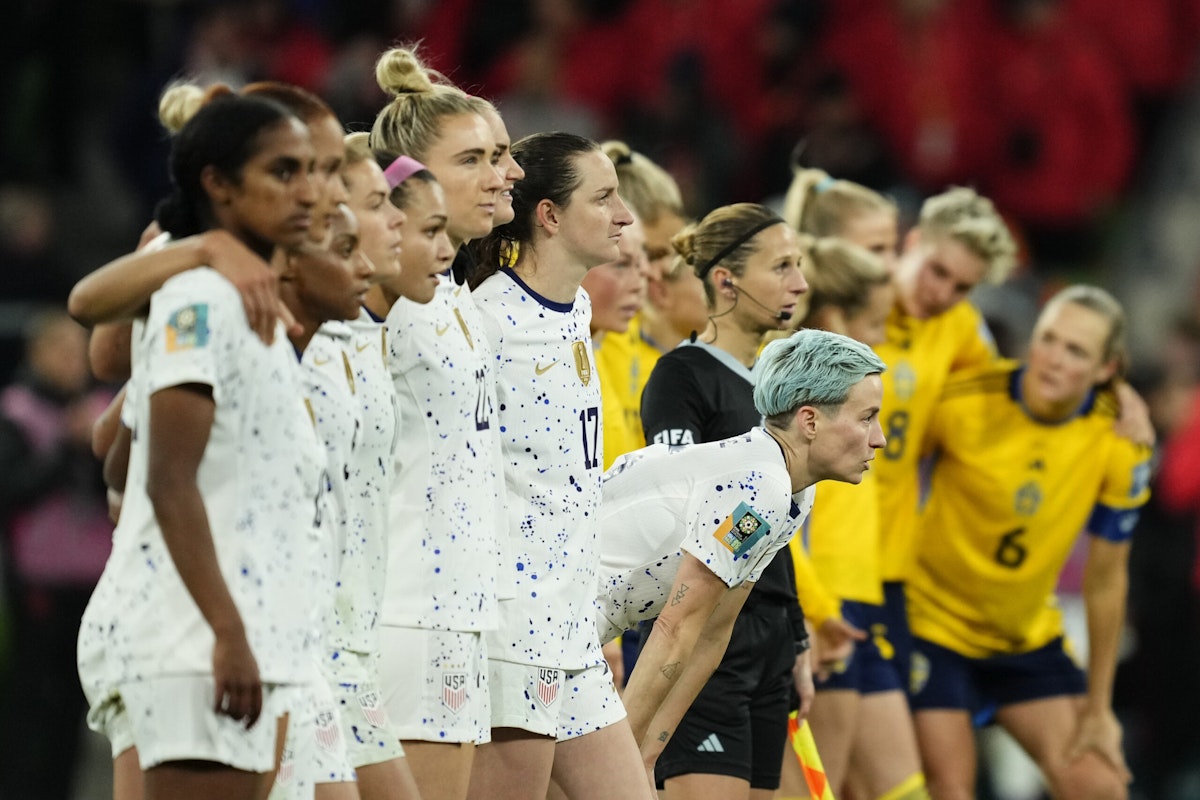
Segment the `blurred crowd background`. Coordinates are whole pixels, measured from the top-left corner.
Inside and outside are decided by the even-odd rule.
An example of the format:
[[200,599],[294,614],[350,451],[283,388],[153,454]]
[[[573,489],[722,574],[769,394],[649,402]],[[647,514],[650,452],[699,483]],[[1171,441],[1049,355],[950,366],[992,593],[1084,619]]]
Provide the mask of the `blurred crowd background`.
[[[48,568],[27,545],[30,514],[52,508],[88,531],[103,489],[85,441],[88,422],[112,388],[92,385],[79,361],[86,338],[59,317],[71,285],[85,273],[132,248],[166,187],[167,140],[156,118],[157,95],[175,77],[240,84],[257,79],[287,80],[321,94],[351,129],[366,129],[385,100],[374,81],[374,60],[390,44],[420,41],[424,59],[459,85],[496,101],[513,136],[559,128],[601,139],[622,138],[673,173],[693,215],[736,200],[780,202],[794,166],[817,167],[882,191],[899,202],[904,228],[926,196],[954,184],[971,185],[995,201],[1023,245],[1022,266],[1009,282],[975,295],[1006,355],[1026,337],[1040,299],[1064,283],[1087,280],[1113,290],[1131,312],[1132,380],[1147,399],[1162,442],[1170,442],[1194,403],[1200,369],[1200,0],[8,0],[0,29],[0,276],[0,470],[0,553],[5,591],[0,609],[0,797],[103,797],[110,787],[74,777],[83,698],[74,679],[73,626],[102,566],[104,549],[67,538],[51,549],[79,556]],[[1200,627],[1195,508],[1155,500],[1134,544],[1129,637],[1117,695],[1138,798],[1200,798]],[[23,792],[6,784],[3,737],[30,734],[30,714],[54,732],[45,745],[64,759],[62,785]]]

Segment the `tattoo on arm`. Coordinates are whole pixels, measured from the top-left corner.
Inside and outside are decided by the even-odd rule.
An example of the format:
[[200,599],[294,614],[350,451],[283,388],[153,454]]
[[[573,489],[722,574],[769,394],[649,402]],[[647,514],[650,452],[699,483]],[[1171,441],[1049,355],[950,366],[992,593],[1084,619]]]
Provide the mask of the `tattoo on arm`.
[[668,731],[664,730],[660,732],[657,738],[660,742],[665,742],[669,739],[669,735]]
[[671,605],[675,605],[682,602],[684,596],[689,588],[686,584],[681,584],[679,588],[671,601]]
[[668,680],[672,680],[679,672],[681,668],[681,662],[673,662],[662,667],[660,671]]

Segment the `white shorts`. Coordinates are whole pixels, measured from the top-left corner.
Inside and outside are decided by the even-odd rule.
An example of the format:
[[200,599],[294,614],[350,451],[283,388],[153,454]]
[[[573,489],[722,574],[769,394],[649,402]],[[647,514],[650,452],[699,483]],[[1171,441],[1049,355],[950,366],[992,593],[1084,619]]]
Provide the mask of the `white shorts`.
[[404,757],[399,734],[392,725],[377,682],[377,656],[347,651],[339,651],[336,658],[326,658],[324,662],[326,677],[329,682],[334,702],[339,711],[350,766],[357,768]]
[[122,753],[134,746],[133,732],[124,702],[119,692],[115,688],[106,695],[90,705],[86,718],[88,727],[92,730],[106,737],[110,742],[112,756],[114,760]]
[[612,725],[626,717],[626,712],[614,686],[611,673],[605,661],[579,671],[494,660],[489,661],[489,678],[492,689],[492,726],[516,728],[564,740],[584,735]]
[[184,760],[197,760],[218,763],[249,772],[264,773],[274,770],[278,718],[289,712],[294,696],[290,686],[264,685],[262,711],[259,719],[248,731],[241,722],[213,711],[215,684],[212,675],[182,675],[150,678],[121,684],[119,688],[138,753],[141,769],[146,770],[162,763]]
[[77,667],[81,686],[89,705],[87,723],[90,729],[108,738],[111,744],[113,759],[133,745],[132,732],[121,696],[107,674],[107,661],[108,639],[102,634],[103,625],[95,619],[100,613],[100,602],[94,597],[87,606],[82,617],[77,645]]
[[379,685],[383,692],[384,705],[395,729],[404,740],[456,743],[473,742],[482,744],[490,741],[490,698],[484,637],[479,632],[455,632],[380,625],[380,668]]
[[343,733],[340,716],[327,681],[322,677],[296,687],[296,695],[277,774],[268,800],[312,800],[316,784],[353,782],[357,779],[347,756],[346,739]]

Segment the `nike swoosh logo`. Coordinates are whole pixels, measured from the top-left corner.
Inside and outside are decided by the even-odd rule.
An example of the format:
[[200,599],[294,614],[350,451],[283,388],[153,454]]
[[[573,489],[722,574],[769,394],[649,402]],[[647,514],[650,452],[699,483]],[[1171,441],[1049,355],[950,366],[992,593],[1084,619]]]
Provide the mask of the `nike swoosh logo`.
[[369,342],[361,344],[356,343],[356,351],[360,353],[364,351],[372,345]]
[[327,364],[331,362],[332,358],[326,358],[322,359],[315,356],[313,362],[315,366],[322,366]]
[[450,327],[449,322],[443,326],[435,326],[435,332],[438,337],[442,336],[448,331]]
[[543,367],[540,363],[535,365],[535,373],[538,375],[542,375],[557,364],[559,360],[556,360]]

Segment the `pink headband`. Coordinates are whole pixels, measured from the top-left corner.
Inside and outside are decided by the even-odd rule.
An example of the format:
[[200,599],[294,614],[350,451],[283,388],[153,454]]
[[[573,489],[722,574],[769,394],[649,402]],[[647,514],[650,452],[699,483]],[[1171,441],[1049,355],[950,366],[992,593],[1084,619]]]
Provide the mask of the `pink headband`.
[[397,158],[383,171],[390,189],[394,189],[416,173],[426,169],[424,165],[414,159],[402,155]]

